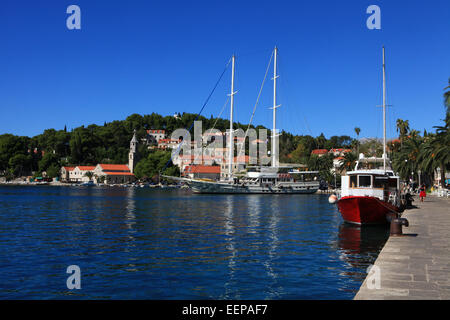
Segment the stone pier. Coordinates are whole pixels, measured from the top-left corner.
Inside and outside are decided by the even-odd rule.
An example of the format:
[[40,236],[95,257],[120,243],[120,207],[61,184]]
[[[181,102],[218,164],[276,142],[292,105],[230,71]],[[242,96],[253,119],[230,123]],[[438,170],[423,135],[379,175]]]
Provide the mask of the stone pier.
[[397,237],[391,236],[380,253],[374,265],[379,267],[380,285],[377,290],[375,278],[371,276],[367,278],[354,298],[356,300],[426,300],[450,299],[450,198],[441,198],[433,196],[428,196],[423,203],[416,196],[413,203],[417,208],[405,210],[402,217],[408,219],[410,227],[403,227],[403,232],[406,236]]

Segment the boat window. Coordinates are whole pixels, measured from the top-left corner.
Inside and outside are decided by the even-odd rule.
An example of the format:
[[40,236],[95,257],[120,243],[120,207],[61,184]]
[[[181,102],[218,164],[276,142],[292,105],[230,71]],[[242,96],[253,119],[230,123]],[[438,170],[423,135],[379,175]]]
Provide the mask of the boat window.
[[384,176],[374,176],[374,188],[385,188],[387,184],[388,180],[388,178]]
[[351,188],[356,188],[357,186],[357,176],[350,176],[350,184]]
[[364,176],[360,175],[359,178],[359,187],[371,187],[371,177],[370,175],[366,176]]
[[392,188],[397,188],[397,179],[389,179],[389,187]]

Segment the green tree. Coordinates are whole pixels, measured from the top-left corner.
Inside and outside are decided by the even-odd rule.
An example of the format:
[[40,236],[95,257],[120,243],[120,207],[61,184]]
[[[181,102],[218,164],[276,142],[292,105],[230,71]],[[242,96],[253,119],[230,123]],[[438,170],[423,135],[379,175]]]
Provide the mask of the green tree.
[[22,154],[16,154],[10,158],[8,165],[9,163],[10,172],[15,176],[21,176],[25,173],[28,173],[31,161],[31,156]]
[[[145,158],[139,161],[134,171],[135,176],[139,179],[146,177],[153,178],[151,177],[157,176],[160,172],[165,175],[179,176],[180,173],[178,167],[173,165],[171,158],[171,152],[167,151],[157,150],[152,152]],[[166,166],[167,162],[169,164]]]
[[41,160],[38,163],[38,168],[39,172],[47,171],[48,168],[53,165],[57,167],[59,167],[60,166],[59,159],[57,155],[53,153],[45,153]]
[[409,130],[409,121],[407,120],[397,119],[396,124],[397,132],[399,132],[399,136],[401,143],[402,144]]
[[346,152],[343,157],[344,158],[339,161],[339,171],[341,172],[354,170],[355,166],[357,160],[357,156],[352,152]]
[[357,143],[356,141],[357,147],[357,156],[359,156],[359,136],[361,129],[359,127],[355,127],[354,130],[357,136]]
[[329,183],[331,183],[334,179],[334,175],[332,175],[331,170],[333,166],[333,155],[331,154],[327,154],[322,156],[313,155],[309,158],[308,163],[308,168],[311,170],[315,171],[319,171],[319,175],[325,180]]
[[92,181],[92,177],[94,176],[93,172],[89,171],[88,171],[86,172],[85,172],[84,176],[85,176],[90,180],[88,181]]

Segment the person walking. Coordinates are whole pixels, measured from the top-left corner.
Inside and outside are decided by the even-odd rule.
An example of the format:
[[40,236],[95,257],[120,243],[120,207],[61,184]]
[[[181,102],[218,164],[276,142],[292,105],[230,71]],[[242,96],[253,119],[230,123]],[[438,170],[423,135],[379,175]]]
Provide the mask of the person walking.
[[423,184],[420,188],[420,195],[419,193],[420,201],[423,202],[424,202],[424,198],[426,197],[425,185]]

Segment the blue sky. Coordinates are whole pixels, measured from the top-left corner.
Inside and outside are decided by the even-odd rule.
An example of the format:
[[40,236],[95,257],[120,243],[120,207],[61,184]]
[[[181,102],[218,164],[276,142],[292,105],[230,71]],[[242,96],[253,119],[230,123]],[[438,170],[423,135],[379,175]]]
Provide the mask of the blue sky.
[[[104,1],[97,0],[44,1],[5,0],[0,5],[0,110],[1,118],[0,133],[34,136],[47,128],[60,129],[124,119],[132,113],[170,115],[176,112],[198,112],[231,55],[236,54],[236,80],[235,121],[248,124],[273,46],[279,47],[279,67],[280,73],[278,126],[294,134],[354,135],[353,127],[361,127],[361,137],[382,137],[381,109],[376,107],[382,103],[381,47],[386,46],[388,102],[394,106],[388,110],[388,136],[395,136],[395,122],[397,118],[408,119],[411,127],[423,131],[440,124],[444,114],[442,94],[450,76],[450,4],[449,0],[347,1]],[[253,122],[271,127],[272,82],[267,81]],[[218,115],[229,93],[230,75],[229,69],[204,112],[204,116]],[[68,30],[66,26],[66,7],[76,3],[81,9],[81,30]],[[366,9],[371,3],[381,7],[381,30],[369,30],[366,26]],[[222,116],[229,117],[228,108]]]

